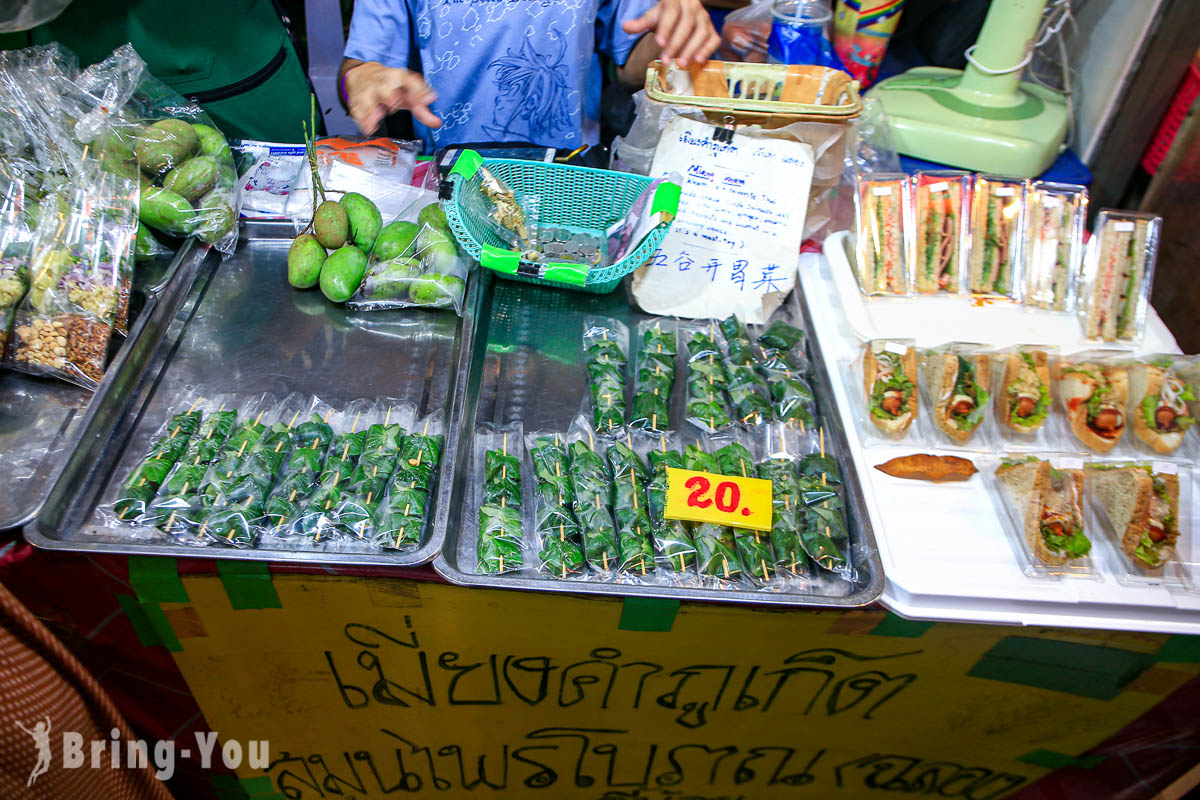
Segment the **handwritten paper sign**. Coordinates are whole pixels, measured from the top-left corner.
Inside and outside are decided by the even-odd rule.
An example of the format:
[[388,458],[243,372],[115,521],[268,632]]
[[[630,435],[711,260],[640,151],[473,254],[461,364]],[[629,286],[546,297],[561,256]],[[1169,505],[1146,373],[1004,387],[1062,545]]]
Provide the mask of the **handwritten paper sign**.
[[713,138],[714,125],[679,117],[670,122],[661,136],[650,174],[656,178],[675,173],[684,177],[678,215],[670,232],[647,266],[636,275],[632,291],[640,307],[651,313],[697,318],[723,318],[734,312],[746,322],[762,322],[793,286],[814,166],[814,152],[809,145],[791,140],[734,134],[730,143]]

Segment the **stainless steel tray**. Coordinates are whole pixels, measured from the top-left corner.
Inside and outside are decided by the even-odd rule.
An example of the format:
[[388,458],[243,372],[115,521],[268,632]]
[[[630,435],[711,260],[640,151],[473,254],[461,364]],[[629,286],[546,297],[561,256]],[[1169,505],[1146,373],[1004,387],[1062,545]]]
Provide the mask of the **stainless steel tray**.
[[[449,513],[462,393],[456,391],[463,342],[471,342],[478,288],[470,288],[465,317],[433,311],[351,312],[328,302],[316,291],[297,292],[286,283],[286,255],[293,233],[290,223],[248,223],[236,255],[221,262],[214,259],[197,272],[171,314],[155,318],[156,352],[142,370],[131,364],[114,377],[74,456],[70,459],[43,512],[25,531],[36,546],[68,550],[344,565],[411,566],[429,561],[442,545]],[[439,411],[445,422],[445,451],[425,539],[417,550],[400,553],[182,547],[162,535],[134,538],[106,525],[96,509],[110,483],[121,479],[140,455],[129,443],[144,440],[169,414],[190,403],[197,393],[210,397],[226,394],[249,400],[266,392],[282,397],[294,392],[314,395],[335,407],[360,398],[390,397],[416,407],[422,416]]]
[[[433,564],[436,571],[453,583],[472,586],[623,596],[644,596],[758,604],[848,607],[872,603],[883,591],[884,576],[857,475],[847,457],[848,446],[840,418],[831,404],[830,379],[819,352],[812,353],[821,414],[825,425],[827,449],[838,456],[845,479],[851,546],[858,574],[856,583],[839,582],[844,589],[836,595],[776,593],[542,579],[515,575],[480,575],[473,571],[477,534],[473,520],[466,519],[472,436],[478,423],[522,421],[525,431],[566,429],[580,411],[586,390],[586,375],[582,362],[581,333],[586,316],[608,316],[624,321],[631,328],[649,316],[633,310],[623,290],[599,297],[488,278],[478,282],[481,294],[475,340],[458,381],[467,396],[460,425],[461,441],[456,457],[458,476],[449,507],[458,510],[447,523],[445,545]],[[811,322],[802,302],[793,294],[792,316],[811,332]],[[816,348],[815,337],[808,336],[811,347]],[[685,391],[679,380],[675,392]]]
[[[0,531],[20,527],[33,519],[41,509],[52,486],[78,442],[78,435],[84,426],[83,421],[94,406],[93,398],[103,395],[103,388],[95,393],[61,381],[5,371],[0,377]],[[145,334],[147,321],[159,304],[160,294],[185,263],[205,258],[207,248],[195,246],[194,240],[188,240],[175,255],[137,265],[130,301],[130,333],[120,344],[106,375],[120,370],[136,347],[136,342]]]

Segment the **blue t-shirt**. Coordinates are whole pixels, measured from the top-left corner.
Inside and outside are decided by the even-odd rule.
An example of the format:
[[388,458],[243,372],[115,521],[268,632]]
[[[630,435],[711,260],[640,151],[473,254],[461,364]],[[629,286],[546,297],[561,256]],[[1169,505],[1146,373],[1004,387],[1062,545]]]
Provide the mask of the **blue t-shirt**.
[[440,129],[429,129],[413,121],[427,149],[469,142],[510,141],[567,149],[598,142],[601,75],[597,52],[608,54],[617,64],[624,64],[638,37],[625,33],[619,23],[642,15],[656,0],[356,0],[344,56],[394,67],[410,68],[411,42],[418,48],[419,68],[439,95],[431,109],[444,121]]

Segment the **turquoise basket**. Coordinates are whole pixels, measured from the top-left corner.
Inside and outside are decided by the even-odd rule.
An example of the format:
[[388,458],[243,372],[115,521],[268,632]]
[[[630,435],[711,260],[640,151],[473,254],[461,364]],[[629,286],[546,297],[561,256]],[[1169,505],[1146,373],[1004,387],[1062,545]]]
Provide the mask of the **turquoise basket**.
[[540,196],[539,225],[562,226],[587,230],[602,238],[612,224],[624,218],[634,202],[652,183],[651,178],[632,174],[533,161],[482,158],[475,151],[463,150],[449,175],[453,190],[445,205],[446,216],[459,245],[483,266],[510,280],[600,294],[613,291],[624,277],[648,261],[665,236],[677,211],[680,191],[678,184],[666,182],[657,187],[650,210],[670,212],[668,221],[658,224],[625,258],[603,267],[568,263],[528,261],[501,239],[486,220],[470,213],[462,199],[479,190],[481,167],[485,167],[520,198],[530,195]]

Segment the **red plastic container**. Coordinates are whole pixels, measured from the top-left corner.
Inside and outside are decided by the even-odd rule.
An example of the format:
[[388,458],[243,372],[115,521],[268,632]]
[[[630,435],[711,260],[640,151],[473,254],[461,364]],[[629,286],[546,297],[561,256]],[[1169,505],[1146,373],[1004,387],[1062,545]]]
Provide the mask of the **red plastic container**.
[[1159,125],[1150,144],[1142,158],[1141,164],[1148,173],[1155,174],[1168,153],[1173,142],[1193,102],[1200,93],[1200,71],[1194,63],[1188,67],[1187,72],[1170,105]]

